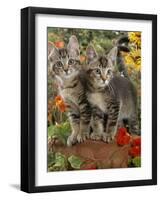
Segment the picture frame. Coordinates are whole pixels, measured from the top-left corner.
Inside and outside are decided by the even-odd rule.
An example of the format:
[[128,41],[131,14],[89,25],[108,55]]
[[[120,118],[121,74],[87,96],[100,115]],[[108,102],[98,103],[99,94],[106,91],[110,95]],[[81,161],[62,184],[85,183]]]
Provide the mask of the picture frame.
[[[46,192],[70,190],[96,189],[101,188],[126,187],[132,186],[157,185],[157,15],[143,14],[125,13],[101,11],[79,10],[52,8],[28,7],[21,9],[21,190],[29,193],[42,192]],[[37,36],[38,32],[37,31],[39,24],[39,20],[35,17],[40,16],[40,20],[44,21],[41,17],[46,16],[50,18],[55,17],[53,21],[53,27],[57,27],[54,22],[56,22],[57,18],[66,18],[70,17],[77,20],[85,18],[90,21],[98,20],[97,22],[101,21],[112,20],[116,21],[118,24],[126,20],[131,24],[133,20],[139,23],[143,22],[143,24],[150,23],[150,28],[145,30],[144,38],[146,31],[150,31],[147,34],[150,34],[151,40],[145,40],[149,43],[151,48],[149,53],[145,51],[145,56],[150,55],[149,65],[152,73],[146,77],[151,77],[150,87],[151,93],[151,101],[147,103],[151,111],[151,116],[145,120],[145,125],[151,124],[151,128],[148,135],[150,142],[142,141],[144,148],[150,143],[151,147],[150,154],[151,158],[148,166],[146,166],[150,174],[150,178],[148,176],[136,179],[131,178],[127,179],[120,178],[117,182],[106,178],[101,181],[88,178],[86,179],[90,181],[79,182],[79,177],[78,173],[84,174],[78,171],[73,175],[70,174],[71,179],[74,179],[74,175],[77,181],[70,183],[69,184],[67,179],[65,184],[61,183],[57,184],[57,181],[60,177],[58,173],[51,179],[54,184],[47,183],[43,184],[44,177],[42,177],[40,185],[36,184],[38,165],[36,164],[37,160],[37,153],[40,147],[40,142],[37,146],[37,135],[36,137],[37,128],[36,121],[39,113],[37,114],[38,106],[37,108],[38,101],[41,101],[41,96],[37,97],[37,88],[38,86],[36,80],[40,74],[37,71],[37,53],[39,45],[38,44],[39,40]],[[89,172],[86,170],[84,177],[90,177]],[[66,26],[74,28],[79,25],[72,26],[73,21],[71,20],[71,25]],[[142,84],[148,82],[147,78],[143,78]],[[103,174],[105,175],[109,169],[104,169]],[[145,97],[149,97],[148,91]],[[60,27],[64,27],[64,24],[60,25]],[[144,71],[148,74],[148,69]],[[42,148],[45,151],[44,145]],[[46,46],[46,52],[47,50],[47,44]],[[146,105],[146,102],[142,103]]]

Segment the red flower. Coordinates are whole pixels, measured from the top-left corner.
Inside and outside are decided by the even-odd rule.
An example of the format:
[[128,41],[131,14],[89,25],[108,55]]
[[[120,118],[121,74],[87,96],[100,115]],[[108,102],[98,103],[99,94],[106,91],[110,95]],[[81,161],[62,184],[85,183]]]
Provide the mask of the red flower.
[[136,137],[138,138],[133,139],[131,145],[134,146],[141,146],[141,137]]
[[118,131],[116,138],[116,140],[117,144],[123,146],[121,145],[126,145],[130,143],[130,141],[131,137],[129,133],[128,134],[126,128],[119,128]]
[[136,157],[141,155],[141,147],[139,146],[134,146],[130,148],[129,151],[129,155],[133,157]]

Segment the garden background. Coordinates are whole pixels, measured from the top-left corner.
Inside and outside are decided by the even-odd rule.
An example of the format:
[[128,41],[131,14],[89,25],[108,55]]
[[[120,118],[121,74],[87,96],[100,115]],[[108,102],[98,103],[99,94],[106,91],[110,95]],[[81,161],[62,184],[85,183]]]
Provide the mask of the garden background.
[[[78,145],[70,149],[66,147],[66,143],[67,139],[71,132],[70,125],[66,116],[65,110],[65,106],[59,97],[57,91],[57,86],[52,78],[49,73],[48,78],[48,171],[59,171],[66,170],[87,169],[111,168],[120,167],[138,167],[141,165],[140,152],[141,151],[140,146],[141,146],[140,139],[134,137],[136,141],[131,141],[131,136],[129,137],[128,133],[124,133],[127,137],[121,145],[115,144],[112,147],[110,144],[106,144],[95,142],[94,144],[88,141],[84,144]],[[71,35],[76,35],[79,42],[80,48],[80,60],[82,64],[86,62],[86,48],[89,44],[93,45],[99,54],[103,54],[111,49],[115,44],[118,38],[124,35],[127,35],[129,39],[129,43],[128,45],[131,52],[127,53],[121,52],[125,62],[127,71],[130,78],[137,90],[138,102],[138,111],[139,125],[141,121],[140,117],[141,91],[141,75],[140,71],[141,67],[141,32],[133,32],[98,30],[77,29],[59,28],[54,28],[50,27],[48,30],[48,45],[54,44],[57,48],[62,48],[66,46]],[[96,155],[94,148],[98,148],[98,144],[101,149],[104,148],[101,155]],[[109,154],[102,162],[98,161],[102,155],[107,154],[108,149]],[[119,155],[119,158],[121,154],[123,160],[121,164],[116,162]],[[132,155],[129,155],[129,144],[132,149]],[[93,148],[89,154],[89,149],[87,149],[87,146]],[[115,156],[110,156],[114,153],[115,151]],[[112,157],[112,161],[108,159]],[[93,152],[94,156],[90,154]],[[137,142],[137,145],[133,144]]]

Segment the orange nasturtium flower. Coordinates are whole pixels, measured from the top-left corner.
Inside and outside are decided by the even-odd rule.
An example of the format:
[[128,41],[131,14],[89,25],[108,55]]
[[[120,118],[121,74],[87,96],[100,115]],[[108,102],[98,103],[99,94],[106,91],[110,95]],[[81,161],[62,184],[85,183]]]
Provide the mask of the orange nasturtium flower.
[[86,58],[86,56],[82,55],[80,57],[80,61],[81,63],[85,62]]
[[58,109],[62,112],[65,112],[67,107],[68,106],[66,106],[64,101],[60,95],[59,95],[55,97],[55,104]]
[[58,48],[63,48],[64,46],[64,42],[62,41],[58,41],[54,42],[54,45]]

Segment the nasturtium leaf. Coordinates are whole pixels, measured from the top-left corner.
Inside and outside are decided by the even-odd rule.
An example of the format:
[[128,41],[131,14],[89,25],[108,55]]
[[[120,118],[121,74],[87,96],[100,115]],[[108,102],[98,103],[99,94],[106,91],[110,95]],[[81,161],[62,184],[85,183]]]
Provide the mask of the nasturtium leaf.
[[71,128],[69,122],[65,122],[63,123],[62,123],[58,125],[52,125],[48,127],[48,135],[49,137],[53,137],[53,138],[55,137],[59,139],[62,143],[66,144],[67,139],[71,132]]
[[53,169],[52,171],[60,171],[67,170],[68,165],[67,161],[67,157],[66,159],[65,155],[62,154],[58,152],[58,153],[55,154],[55,161],[54,165],[51,166],[53,167],[49,167]]
[[68,156],[68,160],[72,168],[76,169],[80,169],[82,164],[83,164],[83,159],[82,161],[79,157],[72,155],[69,157]]

